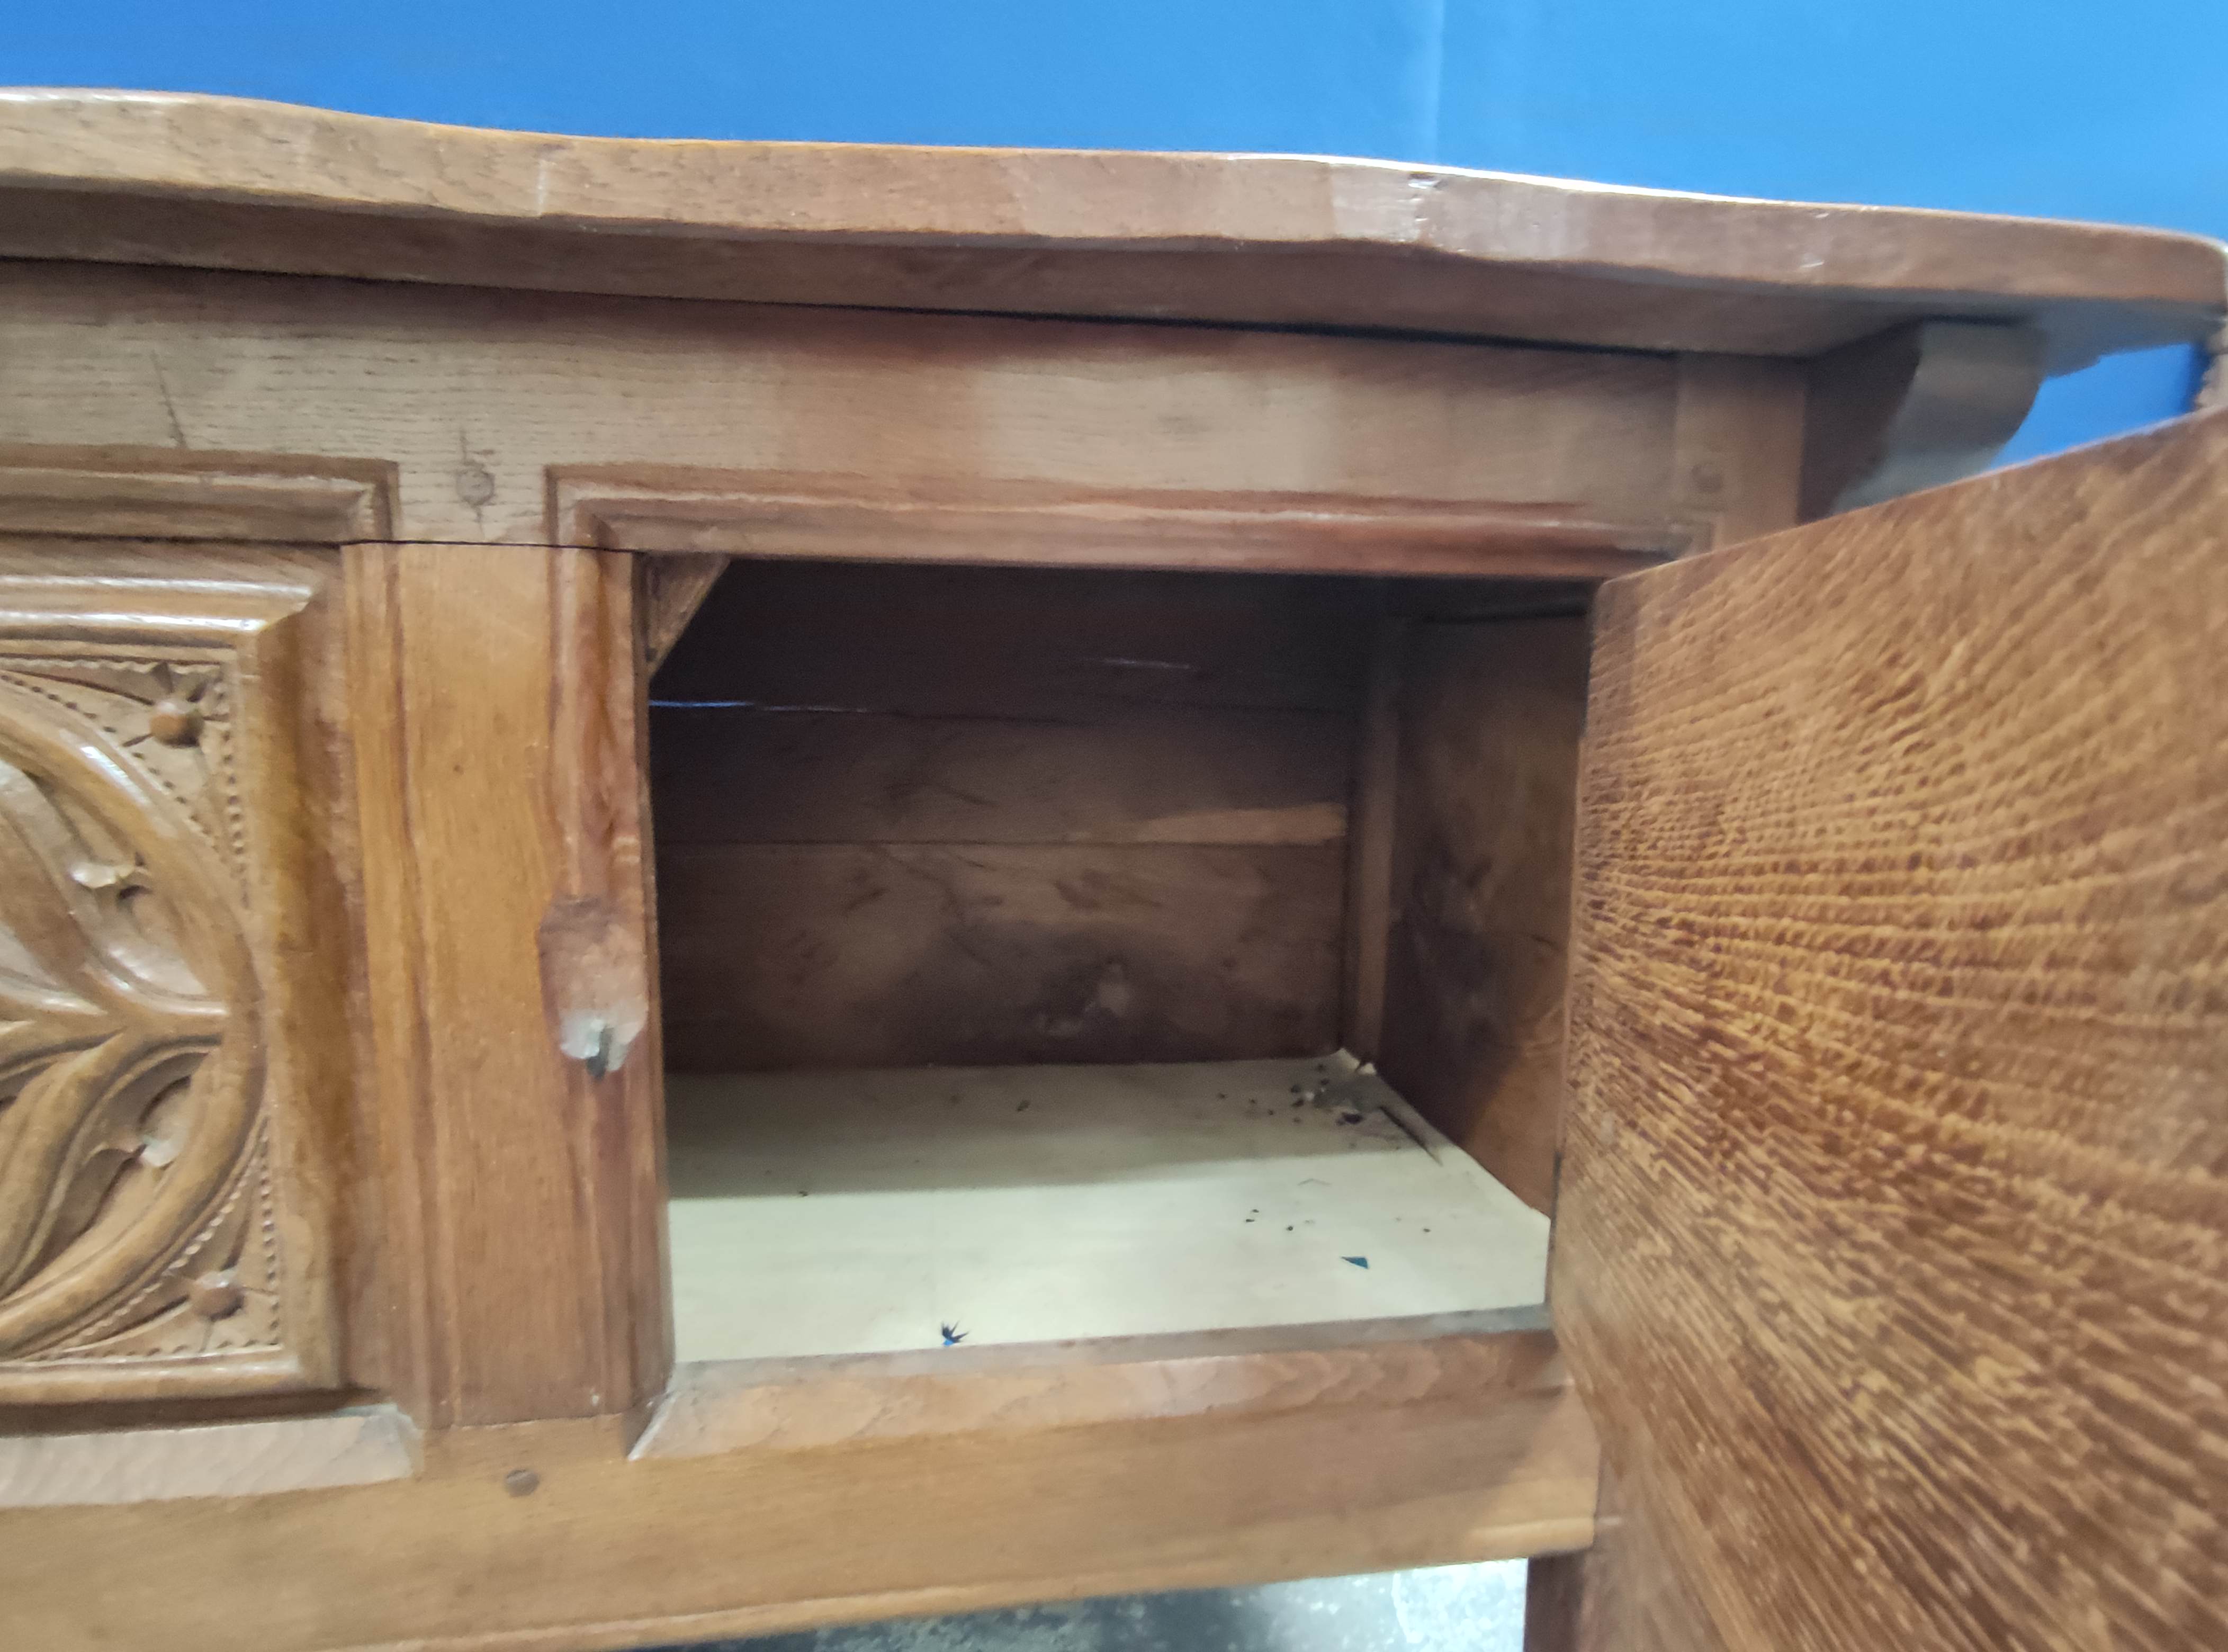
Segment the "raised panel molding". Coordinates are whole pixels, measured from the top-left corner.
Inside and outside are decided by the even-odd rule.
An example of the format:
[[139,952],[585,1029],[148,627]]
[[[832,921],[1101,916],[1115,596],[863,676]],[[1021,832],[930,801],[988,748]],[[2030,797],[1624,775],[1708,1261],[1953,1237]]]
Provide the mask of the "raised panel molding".
[[285,1168],[303,1151],[307,1122],[274,1029],[291,1015],[279,958],[298,884],[291,861],[299,808],[288,742],[289,618],[310,597],[307,590],[150,581],[0,579],[0,1403],[176,1397],[274,1391],[328,1385],[336,1371],[323,1212]]
[[395,468],[391,463],[282,455],[190,451],[156,448],[92,448],[0,445],[0,533],[327,544],[387,538],[393,524]]
[[876,477],[818,472],[735,471],[651,465],[550,466],[547,475],[550,536],[554,544],[643,553],[1234,571],[1601,578],[1647,567],[1697,547],[1706,531],[1687,520],[1615,520],[1575,504],[1370,497],[1284,491],[1081,488],[1036,480]]

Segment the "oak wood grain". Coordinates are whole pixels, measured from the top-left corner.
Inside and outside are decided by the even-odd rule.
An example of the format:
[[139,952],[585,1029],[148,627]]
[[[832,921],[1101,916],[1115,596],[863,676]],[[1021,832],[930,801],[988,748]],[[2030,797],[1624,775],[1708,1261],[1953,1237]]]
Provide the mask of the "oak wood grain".
[[1353,704],[1367,643],[1351,616],[1372,595],[1363,582],[744,561],[732,567],[658,679],[652,711],[652,792],[667,885],[663,951],[678,1067],[1175,1060],[1319,1053],[1335,1043],[1339,924]]
[[1008,717],[925,716],[909,712],[659,707],[651,766],[659,841],[672,845],[714,842],[1179,843],[1333,844],[1344,841],[1350,720],[1335,713],[1188,707],[1124,707],[1074,720],[1046,716],[1024,701]]
[[1563,1101],[1564,999],[1577,769],[1585,708],[1587,626],[1582,615],[1455,624],[1418,624],[1412,628],[1399,703],[1399,797],[1392,866],[1394,887],[1384,1027],[1378,1060],[1386,1077],[1420,1112],[1535,1209],[1551,1209]]
[[1631,1652],[1680,1645],[1681,1624],[1691,1623],[1696,1610],[1678,1572],[1666,1564],[1642,1513],[1631,1505],[1604,1464],[1597,1503],[1593,1542],[1585,1550],[1535,1557],[1527,1564],[1524,1652]]
[[2029,329],[1933,320],[1898,327],[1816,357],[1805,368],[1814,415],[1803,434],[1801,471],[1801,519],[1809,521],[1956,480],[1985,469],[2025,420],[2044,378],[2046,342]]
[[[655,1004],[643,961],[650,954],[640,771],[639,649],[629,559],[578,550],[362,544],[347,549],[352,734],[360,784],[373,1094],[387,1259],[382,1307],[396,1346],[388,1389],[428,1427],[626,1412],[658,1389],[671,1354],[663,1271]],[[634,932],[628,1004],[603,1007],[614,1028],[631,1016],[641,1035],[609,1051],[614,1070],[598,1077],[560,1049],[566,983],[546,977],[545,924],[585,902],[604,914],[605,928]]]
[[1673,499],[1697,525],[1701,548],[1730,544],[1795,523],[1808,411],[1808,382],[1804,368],[1785,362],[1732,355],[1688,355],[1681,357],[1674,424]]
[[345,950],[318,943],[341,927],[340,789],[329,755],[336,688],[329,657],[331,556],[198,546],[176,563],[113,541],[11,537],[0,541],[0,948],[8,957],[0,999],[0,1405],[44,1406],[245,1395],[342,1386],[350,1109]]
[[[586,480],[664,526],[635,547],[712,553],[746,550],[752,488],[771,476],[810,500],[996,503],[1005,498],[1267,495],[1296,514],[1300,539],[1326,536],[1365,557],[1371,512],[1424,519],[1418,542],[1445,556],[1450,509],[1457,553],[1483,518],[1503,547],[1529,533],[1566,568],[1575,546],[1594,574],[1624,537],[1661,535],[1676,373],[1668,359],[1597,352],[1213,329],[599,297],[0,259],[0,445],[159,448],[384,466],[394,479],[390,535],[403,541],[564,543],[567,524],[617,549],[565,502]],[[1259,556],[1265,528],[1226,511],[1216,531]],[[822,554],[848,554],[824,515],[810,541]]]
[[1353,749],[1348,810],[1344,968],[1341,1033],[1344,1047],[1364,1061],[1375,1061],[1380,1054],[1385,1010],[1392,903],[1399,776],[1399,696],[1410,627],[1404,618],[1380,612],[1372,618],[1368,676],[1353,722]]
[[470,130],[225,98],[146,93],[16,90],[0,95],[0,186],[8,191],[0,250],[12,256],[124,260],[467,284],[833,304],[1383,327],[1667,349],[1807,355],[1924,314],[2033,317],[2052,335],[2057,371],[2108,350],[2204,336],[2222,307],[2220,247],[2190,235],[1902,209],[1732,200],[1406,163],[1309,157],[605,139]]
[[730,566],[656,679],[652,711],[693,703],[951,719],[1033,717],[1079,721],[1141,707],[1204,706],[1241,709],[1348,712],[1361,692],[1366,639],[1356,636],[1354,613],[1374,605],[1367,583],[1341,578],[766,561],[739,559]]
[[392,467],[383,464],[182,451],[176,447],[71,447],[42,445],[0,448],[0,531],[84,536],[335,544],[388,536],[391,519]]
[[645,668],[654,673],[676,644],[727,567],[730,560],[723,554],[707,554],[698,555],[669,555],[656,559],[643,570],[643,616]]
[[1572,1092],[1550,1290],[1555,1319],[1629,1511],[1620,1573],[1648,1607],[1611,1645],[1740,1651],[1803,1646],[2186,1649],[2228,1641],[2228,1410],[2218,1377],[2228,1361],[2228,570],[2217,541],[2228,475],[2228,415],[2213,413],[1609,585],[1601,594],[1583,794],[1572,993]]
[[417,1470],[418,1436],[407,1417],[391,1407],[366,1407],[323,1416],[151,1428],[106,1428],[80,1433],[27,1433],[0,1437],[0,1508],[113,1506],[195,1498],[230,1498],[408,1478]]
[[1340,845],[870,843],[678,845],[662,855],[657,874],[666,911],[662,963],[670,1065],[683,1071],[1081,1061],[1173,1061],[1324,1053],[1337,1046],[1343,851]]
[[[1546,1332],[1534,1329],[1149,1361],[1113,1379],[1122,1399],[1086,1372],[1071,1426],[1035,1426],[1062,1413],[1058,1375],[1040,1386],[1034,1416],[1002,1432],[982,1404],[909,1410],[899,1389],[870,1404],[865,1425],[831,1425],[860,1393],[799,1387],[784,1399],[809,1423],[795,1442],[629,1459],[618,1418],[450,1430],[427,1437],[417,1478],[264,1495],[96,1508],[0,1509],[0,1592],[13,1635],[54,1652],[127,1644],[204,1652],[238,1646],[243,1603],[252,1602],[256,1645],[278,1652],[398,1647],[572,1649],[672,1643],[831,1622],[1135,1590],[1212,1585],[1558,1552],[1588,1541],[1598,1459],[1591,1431]],[[83,1559],[95,1551],[132,1557],[88,1591]]]
[[1710,539],[1719,501],[1709,500],[1694,524],[1615,518],[1565,503],[1351,498],[1297,491],[1149,490],[1093,490],[983,477],[951,483],[938,478],[708,471],[664,465],[552,468],[552,540],[616,549],[687,554],[1202,571],[1599,579],[1665,560]]
[[1229,1420],[1310,1409],[1412,1405],[1489,1389],[1556,1388],[1566,1383],[1543,1306],[1456,1314],[880,1354],[703,1361],[682,1364],[631,1454],[638,1460],[762,1449],[794,1452],[874,1440],[967,1434],[1018,1435],[1110,1422],[1214,1416]]

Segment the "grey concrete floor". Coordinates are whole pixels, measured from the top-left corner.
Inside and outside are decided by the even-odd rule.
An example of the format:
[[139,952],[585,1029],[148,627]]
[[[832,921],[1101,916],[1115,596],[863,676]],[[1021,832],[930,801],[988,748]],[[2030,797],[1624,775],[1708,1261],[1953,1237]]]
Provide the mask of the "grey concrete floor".
[[665,1652],[1521,1652],[1525,1566],[1513,1561],[1272,1585],[1256,1588],[1122,1597],[808,1631]]

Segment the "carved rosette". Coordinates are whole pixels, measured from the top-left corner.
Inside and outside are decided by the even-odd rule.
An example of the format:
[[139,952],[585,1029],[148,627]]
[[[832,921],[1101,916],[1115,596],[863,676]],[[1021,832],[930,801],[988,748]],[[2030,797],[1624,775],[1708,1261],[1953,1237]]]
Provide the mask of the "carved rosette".
[[241,917],[246,881],[228,719],[227,658],[0,657],[0,1373],[88,1361],[108,1369],[279,1349],[281,1296],[269,1177],[261,1003]]

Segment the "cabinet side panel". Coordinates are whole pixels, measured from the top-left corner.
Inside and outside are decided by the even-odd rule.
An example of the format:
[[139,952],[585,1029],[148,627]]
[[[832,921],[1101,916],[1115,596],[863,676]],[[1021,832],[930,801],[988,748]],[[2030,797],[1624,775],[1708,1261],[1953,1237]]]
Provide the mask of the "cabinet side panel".
[[1429,1118],[1534,1208],[1551,1207],[1563,1096],[1564,999],[1573,820],[1586,679],[1586,619],[1572,616],[1473,623],[1422,623],[1409,627],[1399,702],[1392,921],[1380,1064],[1387,1079]]

